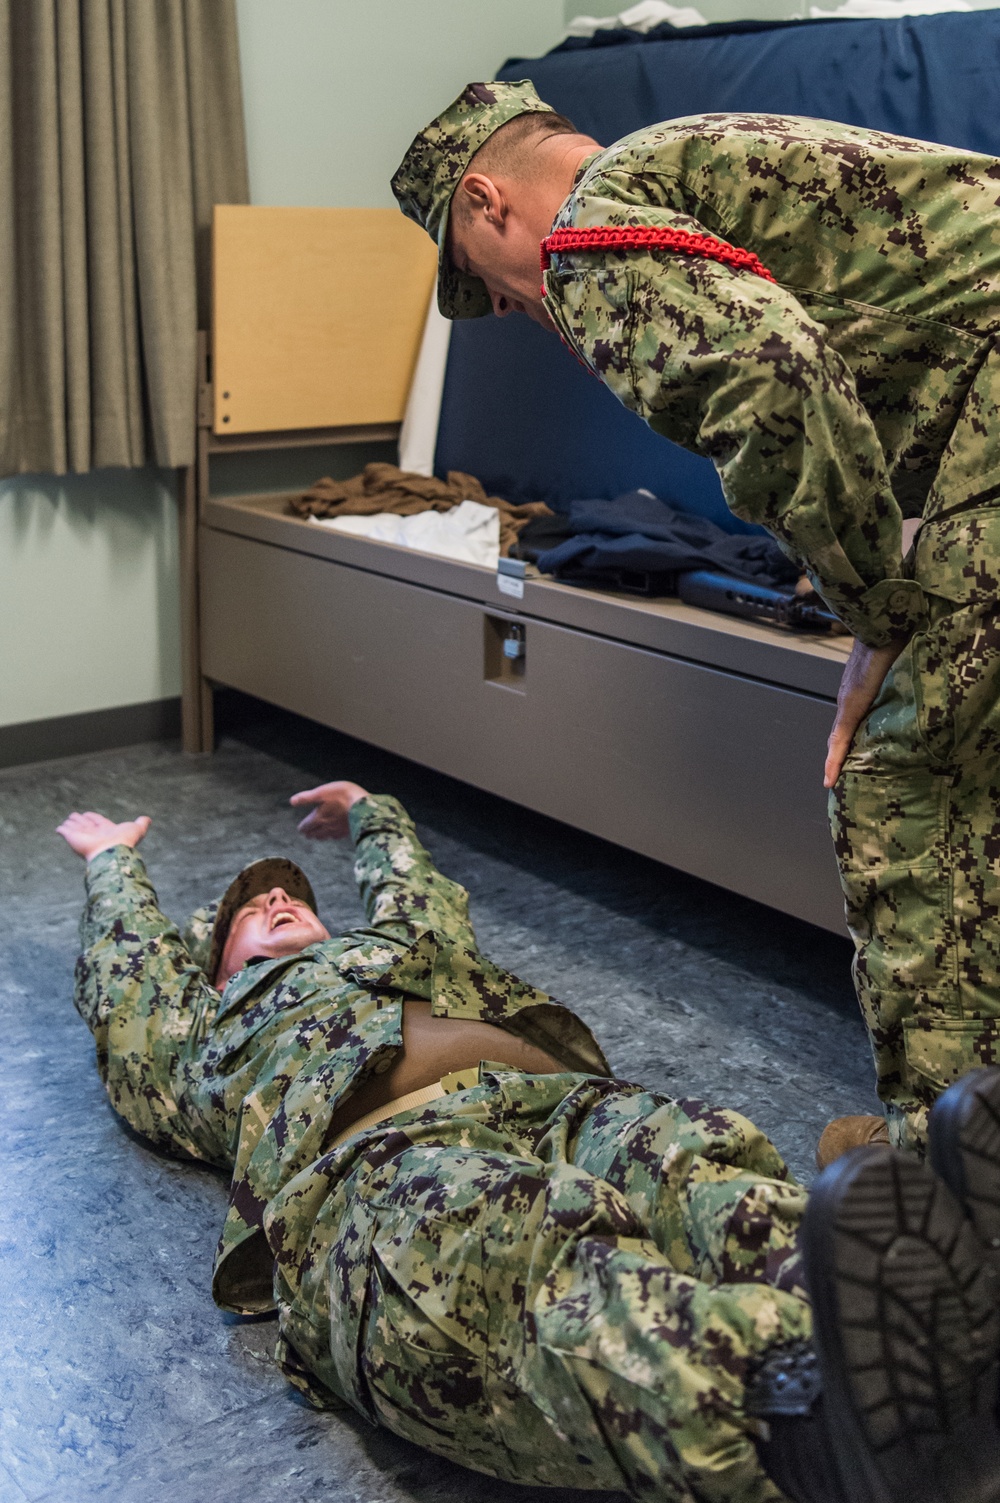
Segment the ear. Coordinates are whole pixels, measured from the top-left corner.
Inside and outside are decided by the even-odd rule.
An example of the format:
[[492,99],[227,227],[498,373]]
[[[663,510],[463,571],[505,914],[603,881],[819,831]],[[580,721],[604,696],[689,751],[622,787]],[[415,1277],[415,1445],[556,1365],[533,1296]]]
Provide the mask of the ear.
[[458,185],[458,191],[463,192],[468,196],[468,207],[477,215],[481,214],[487,222],[501,228],[507,216],[509,206],[505,195],[492,179],[480,173],[467,173]]

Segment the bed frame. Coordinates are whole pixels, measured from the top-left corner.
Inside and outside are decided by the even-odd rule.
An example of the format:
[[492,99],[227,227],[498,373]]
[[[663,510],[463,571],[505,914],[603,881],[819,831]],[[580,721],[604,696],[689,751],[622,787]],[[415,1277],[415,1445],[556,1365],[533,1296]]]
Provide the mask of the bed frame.
[[[396,438],[433,274],[433,251],[425,237],[392,211],[217,210],[214,372],[203,340],[197,464],[186,479],[184,517],[184,745],[190,751],[211,751],[213,687],[232,686],[838,933],[845,927],[821,784],[823,754],[848,643],[845,639],[803,636],[703,612],[671,600],[646,600],[568,587],[528,572],[523,579],[331,531],[287,514],[287,494],[213,495],[211,463],[217,454]],[[317,317],[315,297],[328,295],[332,260],[358,306],[372,306],[359,284],[366,276],[399,292],[393,322],[374,336],[368,319],[350,329],[336,311]],[[372,267],[373,241],[338,215],[383,213],[395,267]],[[306,266],[290,270],[286,256],[302,252],[302,214],[314,216]],[[317,404],[315,384],[330,372],[356,373]],[[297,352],[308,352],[311,372],[301,403],[288,398],[303,368]]]

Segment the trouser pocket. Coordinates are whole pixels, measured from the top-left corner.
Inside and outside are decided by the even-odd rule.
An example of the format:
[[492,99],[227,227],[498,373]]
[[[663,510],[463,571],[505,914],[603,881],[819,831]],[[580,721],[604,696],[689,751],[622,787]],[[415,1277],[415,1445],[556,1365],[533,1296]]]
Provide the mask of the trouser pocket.
[[904,1043],[910,1091],[922,1105],[930,1106],[947,1087],[967,1073],[982,1066],[1000,1062],[1000,1019],[995,1017],[940,1020],[926,1017],[911,1017],[904,1022]]

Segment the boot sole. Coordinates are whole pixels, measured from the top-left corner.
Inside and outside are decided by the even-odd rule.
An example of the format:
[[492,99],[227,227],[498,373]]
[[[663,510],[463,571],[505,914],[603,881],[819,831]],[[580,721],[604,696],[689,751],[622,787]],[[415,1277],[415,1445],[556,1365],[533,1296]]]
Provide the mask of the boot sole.
[[941,1178],[964,1207],[985,1249],[996,1274],[1000,1278],[1000,1068],[988,1067],[973,1071],[948,1088],[933,1106],[929,1122],[929,1161],[935,1173]]
[[1000,1496],[1000,1441],[995,1418],[997,1353],[1000,1346],[1000,1320],[981,1244],[949,1189],[914,1159],[871,1147],[855,1149],[836,1161],[814,1184],[802,1233],[805,1268],[814,1308],[816,1346],[821,1359],[826,1413],[835,1444],[844,1503],[985,1503]]

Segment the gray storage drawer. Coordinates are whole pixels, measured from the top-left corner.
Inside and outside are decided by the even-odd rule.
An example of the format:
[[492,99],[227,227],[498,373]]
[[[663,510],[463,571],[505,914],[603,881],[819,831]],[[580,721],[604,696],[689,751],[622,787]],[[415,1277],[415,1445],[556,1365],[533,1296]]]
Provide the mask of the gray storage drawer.
[[[320,558],[206,528],[201,536],[203,668],[208,678],[243,690],[840,933],[844,915],[820,785],[824,746],[834,710],[829,700],[552,623]],[[524,638],[524,663],[511,663],[501,655],[502,637],[516,623]]]

